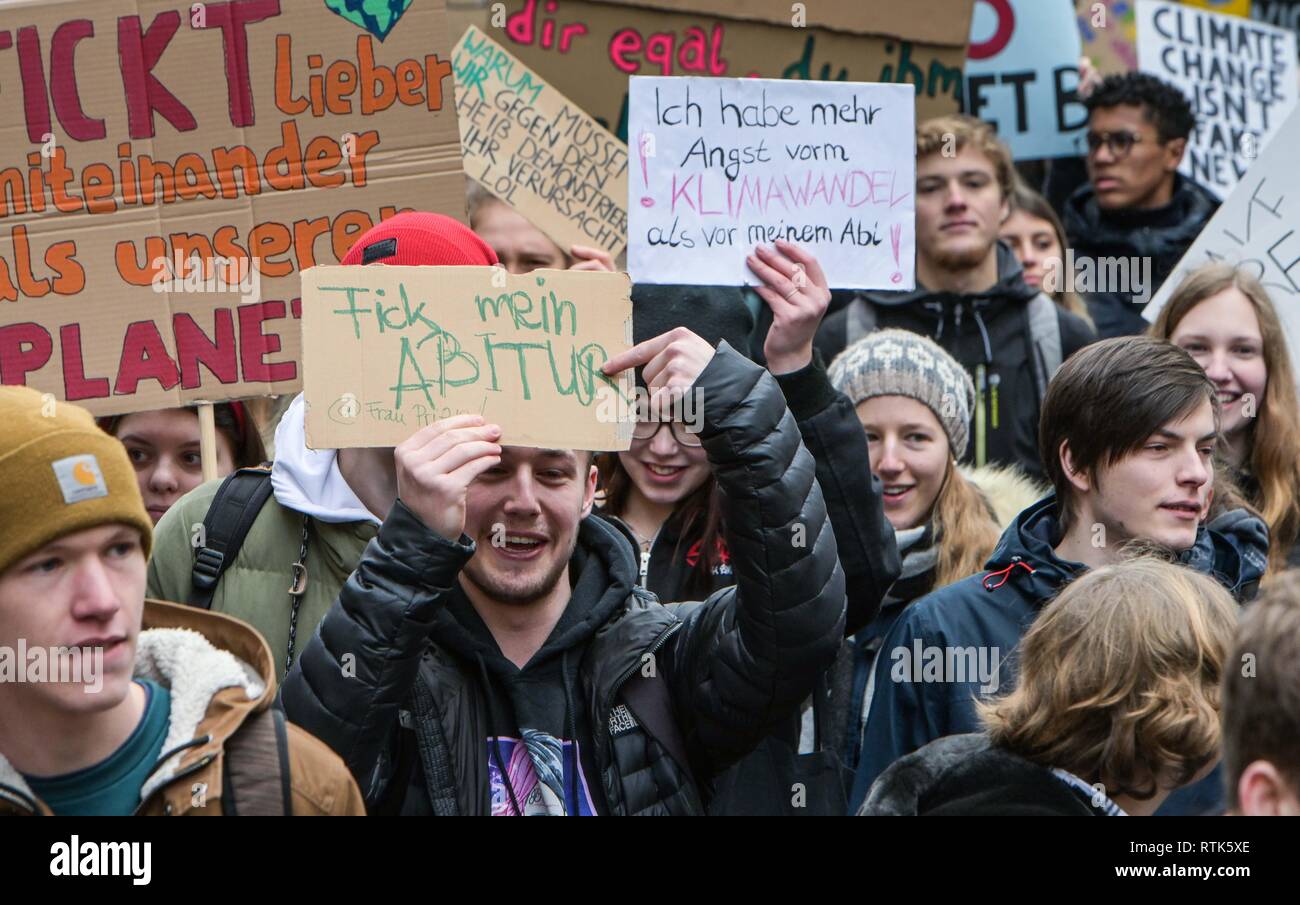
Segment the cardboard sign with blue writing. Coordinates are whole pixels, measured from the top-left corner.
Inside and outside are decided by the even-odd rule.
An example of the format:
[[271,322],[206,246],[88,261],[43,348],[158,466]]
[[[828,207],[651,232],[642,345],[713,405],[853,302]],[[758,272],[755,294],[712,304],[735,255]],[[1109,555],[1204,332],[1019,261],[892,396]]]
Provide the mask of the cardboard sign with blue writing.
[[635,282],[704,285],[752,285],[759,282],[744,261],[755,246],[782,239],[798,244],[816,256],[832,288],[912,289],[914,282],[915,115],[914,86],[868,83],[678,77],[635,77],[630,80],[630,149],[633,159],[629,188],[629,270]]
[[617,256],[626,245],[628,148],[580,108],[477,28],[469,27],[452,52],[463,158],[466,173],[544,232],[567,253],[573,244],[596,247]]
[[968,113],[994,125],[1000,138],[1010,147],[1015,159],[1040,159],[1082,154],[1081,136],[1088,116],[1085,107],[1077,100],[1078,62],[1081,51],[1080,33],[1073,10],[1067,3],[1038,0],[1002,0],[975,4],[965,75],[966,89],[965,108]]
[[1138,54],[1141,69],[1177,86],[1190,99],[1197,121],[1178,170],[1224,199],[1274,136],[1297,102],[1297,41],[1295,32],[1234,16],[1222,15],[1171,3],[1142,0],[1138,4]]
[[630,283],[625,273],[540,270],[516,277],[496,267],[320,266],[302,272],[303,361],[307,443],[312,448],[395,446],[429,423],[459,414],[474,413],[502,427],[504,445],[596,450],[628,449],[636,412],[633,373],[605,377],[600,366],[632,345]]
[[1144,318],[1153,322],[1171,294],[1191,270],[1206,263],[1222,261],[1236,265],[1259,280],[1268,293],[1285,328],[1296,373],[1300,375],[1300,265],[1300,172],[1295,163],[1295,148],[1300,146],[1300,111],[1293,112],[1208,223],[1143,312]]

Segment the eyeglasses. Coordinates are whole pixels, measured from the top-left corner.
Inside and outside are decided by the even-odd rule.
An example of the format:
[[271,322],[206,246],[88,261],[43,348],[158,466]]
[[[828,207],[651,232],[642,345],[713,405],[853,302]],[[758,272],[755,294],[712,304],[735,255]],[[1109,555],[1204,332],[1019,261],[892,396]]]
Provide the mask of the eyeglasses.
[[683,421],[638,421],[633,428],[632,437],[638,440],[649,440],[654,438],[664,426],[669,426],[672,437],[680,445],[686,447],[702,447],[702,442],[698,432],[690,429]]
[[1104,144],[1116,159],[1121,159],[1129,154],[1134,145],[1142,141],[1142,135],[1127,131],[1105,132],[1088,131],[1085,136],[1089,155],[1095,154]]

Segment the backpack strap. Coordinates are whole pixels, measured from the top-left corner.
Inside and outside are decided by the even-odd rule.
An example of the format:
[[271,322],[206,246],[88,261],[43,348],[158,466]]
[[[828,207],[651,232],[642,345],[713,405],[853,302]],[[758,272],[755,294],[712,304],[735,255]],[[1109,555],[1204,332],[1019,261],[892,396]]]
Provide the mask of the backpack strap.
[[270,464],[255,467],[239,469],[225,478],[212,501],[203,522],[203,544],[197,551],[192,572],[192,588],[188,604],[210,610],[213,596],[222,575],[236,557],[249,530],[272,493]]
[[222,775],[222,809],[225,816],[292,816],[291,780],[288,753],[287,727],[284,713],[277,703],[248,717],[224,745]]
[[1063,348],[1060,329],[1060,320],[1056,303],[1045,293],[1040,292],[1027,304],[1026,311],[1032,348],[1031,355],[1040,400],[1045,397],[1047,385],[1063,362]]

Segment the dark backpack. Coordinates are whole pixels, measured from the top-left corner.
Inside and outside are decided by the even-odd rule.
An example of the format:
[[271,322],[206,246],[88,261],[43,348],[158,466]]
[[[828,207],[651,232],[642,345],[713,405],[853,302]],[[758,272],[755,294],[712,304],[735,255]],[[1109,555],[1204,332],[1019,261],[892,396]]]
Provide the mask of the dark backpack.
[[225,478],[212,501],[203,522],[205,544],[198,549],[192,572],[192,589],[187,604],[204,609],[210,609],[213,596],[223,573],[235,559],[249,530],[272,493],[270,463],[259,466],[239,469]]
[[[224,745],[222,807],[226,816],[292,816],[291,785],[285,716],[277,698],[273,706],[250,716]],[[188,605],[210,610],[213,595],[223,573],[235,559],[253,523],[272,493],[270,464],[260,466],[239,469],[224,479],[204,518],[205,543],[197,552],[192,574],[192,588]]]

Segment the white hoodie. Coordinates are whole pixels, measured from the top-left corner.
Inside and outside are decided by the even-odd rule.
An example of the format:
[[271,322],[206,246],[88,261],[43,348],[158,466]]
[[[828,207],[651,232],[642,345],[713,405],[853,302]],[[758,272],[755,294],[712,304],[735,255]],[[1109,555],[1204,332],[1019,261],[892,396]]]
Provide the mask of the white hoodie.
[[339,470],[336,451],[331,449],[314,450],[307,448],[305,440],[305,407],[303,394],[298,394],[284,414],[276,430],[275,441],[276,452],[271,477],[274,496],[282,506],[327,523],[369,521],[379,525],[382,520],[369,512],[350,487]]

